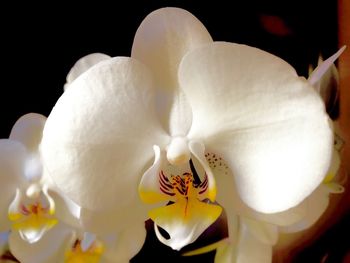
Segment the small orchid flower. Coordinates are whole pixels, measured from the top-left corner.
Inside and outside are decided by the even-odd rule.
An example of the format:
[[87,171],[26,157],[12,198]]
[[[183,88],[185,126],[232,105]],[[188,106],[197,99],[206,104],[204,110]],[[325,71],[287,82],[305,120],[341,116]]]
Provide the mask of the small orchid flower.
[[58,225],[50,231],[45,234],[38,242],[31,244],[24,242],[22,238],[17,233],[10,236],[9,244],[11,251],[20,262],[27,263],[54,263],[58,262],[71,263],[76,263],[80,262],[89,263],[126,263],[140,250],[144,242],[146,231],[144,227],[134,227],[117,234],[111,234],[100,236],[74,228],[63,223],[58,223]]
[[[229,222],[236,222],[231,196],[237,194],[247,207],[263,213],[278,213],[296,206],[312,193],[322,181],[327,171],[332,155],[333,134],[330,121],[321,98],[308,81],[298,76],[293,68],[283,60],[256,48],[232,43],[214,42],[204,26],[189,12],[177,8],[164,8],[155,11],[146,17],[137,31],[132,49],[131,58],[123,57],[108,58],[104,55],[96,54],[80,61],[67,79],[66,90],[53,109],[45,125],[41,147],[42,158],[47,172],[59,189],[82,208],[81,221],[96,221],[96,228],[102,227],[103,217],[120,227],[132,227],[128,220],[146,217],[138,196],[146,203],[164,205],[159,208],[150,208],[149,215],[154,221],[159,240],[177,250],[195,240],[211,224],[219,217],[222,207],[228,212]],[[159,227],[168,232],[169,238],[162,238]],[[92,220],[92,215],[101,215],[99,220]]]
[[42,186],[40,180],[42,173],[42,169],[39,155],[37,150],[41,138],[41,134],[45,121],[43,116],[35,114],[30,114],[21,118],[15,125],[11,133],[9,140],[5,139],[0,141],[1,157],[1,166],[2,170],[1,174],[2,184],[1,186],[5,193],[1,207],[4,210],[8,210],[8,213],[4,212],[2,216],[8,216],[8,218],[1,219],[3,230],[7,230],[11,228],[14,230],[18,230],[22,238],[31,243],[38,241],[46,231],[53,227],[57,223],[57,219],[54,217],[55,207],[54,203],[46,188]]
[[[18,232],[22,239],[29,243],[34,243],[41,239],[45,233],[54,227],[58,223],[57,208],[61,211],[63,206],[67,204],[66,199],[61,197],[55,192],[50,192],[49,185],[42,175],[43,171],[39,149],[42,133],[46,118],[39,114],[35,114],[31,113],[23,116],[16,122],[11,132],[9,139],[4,139],[0,140],[0,162],[1,170],[0,175],[2,196],[0,206],[1,211],[0,230],[5,231],[12,230],[12,232]],[[58,196],[54,201],[52,195]],[[63,217],[73,219],[73,214],[69,217]]]

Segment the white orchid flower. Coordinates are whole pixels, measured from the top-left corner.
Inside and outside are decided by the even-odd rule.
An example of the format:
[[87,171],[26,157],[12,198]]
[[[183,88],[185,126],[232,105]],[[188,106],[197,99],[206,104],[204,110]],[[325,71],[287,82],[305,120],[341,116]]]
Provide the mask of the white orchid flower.
[[[99,55],[83,66],[74,70],[63,94],[51,112],[44,129],[41,151],[46,170],[56,185],[70,198],[90,213],[81,216],[83,221],[96,222],[96,229],[103,225],[102,219],[107,217],[119,227],[132,227],[130,219],[143,217],[138,191],[143,202],[150,203],[171,201],[173,204],[150,211],[150,216],[155,222],[156,233],[162,242],[177,250],[192,242],[220,215],[221,207],[212,203],[216,201],[227,211],[234,209],[231,195],[237,191],[239,196],[248,207],[263,213],[277,213],[296,206],[312,193],[322,181],[327,171],[332,155],[333,132],[321,98],[308,81],[298,76],[293,68],[283,60],[256,48],[232,43],[214,42],[205,28],[195,17],[186,11],[176,8],[164,8],[155,11],[145,18],[135,36],[131,58],[121,57],[109,58]],[[170,237],[166,239],[160,234],[159,227],[167,231]],[[101,220],[92,220],[91,214],[96,215],[100,210]],[[221,167],[214,173],[210,168]],[[229,221],[235,221],[229,214]]]
[[[73,222],[74,216],[68,212],[60,213],[65,210],[65,206],[69,204],[69,208],[73,208],[73,205],[55,191],[50,192],[49,185],[42,175],[43,171],[40,154],[38,149],[40,144],[42,133],[46,118],[39,114],[32,113],[23,116],[16,122],[11,132],[9,139],[4,139],[0,140],[0,165],[1,169],[0,174],[2,198],[0,204],[1,213],[0,224],[0,231],[7,231],[11,229],[12,233],[17,231],[24,241],[30,243],[34,243],[41,239],[45,233],[56,225],[58,221],[57,212],[63,220],[67,220]],[[79,211],[77,205],[73,210]],[[51,196],[55,194],[55,199]]]

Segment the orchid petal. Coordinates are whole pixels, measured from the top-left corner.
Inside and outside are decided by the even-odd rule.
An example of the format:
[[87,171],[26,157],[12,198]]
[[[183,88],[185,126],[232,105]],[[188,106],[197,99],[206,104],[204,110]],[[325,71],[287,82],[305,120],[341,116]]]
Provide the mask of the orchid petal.
[[327,208],[329,204],[329,196],[330,190],[326,186],[322,185],[316,189],[312,194],[303,201],[304,204],[307,208],[306,213],[302,219],[297,222],[293,224],[288,226],[284,226],[279,228],[281,232],[289,233],[298,232],[309,228],[317,222],[319,218],[323,215]]
[[338,50],[335,54],[330,57],[317,67],[311,74],[308,79],[309,83],[312,85],[316,84],[317,82],[321,80],[321,79],[328,70],[333,64],[340,56],[344,51],[346,48],[346,46],[344,46]]
[[138,197],[132,200],[129,200],[129,208],[123,211],[121,211],[119,207],[113,208],[103,211],[94,211],[86,209],[81,209],[79,221],[82,227],[87,230],[94,233],[101,235],[106,235],[110,233],[115,233],[119,232],[123,229],[133,227],[133,223],[136,219],[145,221],[149,218],[147,214],[148,210],[146,206],[140,202]]
[[100,53],[92,53],[81,58],[76,62],[69,72],[66,79],[66,83],[64,86],[64,90],[66,90],[75,79],[78,78],[81,74],[85,72],[93,66],[99,63],[100,62],[111,58],[110,56]]
[[249,224],[248,226],[243,218],[241,221],[239,234],[238,243],[236,249],[236,261],[240,263],[268,263],[272,262],[272,246],[264,243],[257,239],[255,234],[253,234],[251,230]]
[[26,153],[24,146],[20,143],[15,141],[5,139],[1,139],[0,142],[0,184],[1,188],[0,209],[0,232],[6,231],[10,229],[10,222],[7,217],[8,213],[8,208],[11,202],[15,196],[16,189],[21,186],[24,186],[26,182],[25,182],[23,174],[24,167],[25,163]]
[[67,197],[58,189],[52,190],[54,189],[47,189],[47,186],[45,186],[46,191],[49,196],[51,196],[52,202],[54,202],[55,210],[55,217],[56,217],[62,222],[72,227],[79,228],[81,223],[80,220],[81,208],[75,203]]
[[116,236],[108,235],[110,236],[101,237],[101,239],[105,245],[105,250],[103,256],[103,262],[111,262],[124,263],[130,262],[130,259],[136,255],[141,249],[144,243],[146,236],[146,230],[143,222],[135,222],[128,228],[126,228],[117,235]]
[[218,248],[216,254],[215,259],[215,263],[228,263],[232,262],[243,263],[268,263],[272,262],[272,245],[268,243],[272,242],[272,243],[276,242],[276,238],[277,232],[273,231],[275,236],[272,240],[268,239],[263,242],[261,239],[261,231],[257,237],[257,225],[253,224],[253,225],[245,219],[241,217],[240,223],[240,227],[238,239],[238,243],[226,242],[222,242]]
[[37,151],[42,138],[42,134],[46,120],[46,117],[40,114],[34,113],[30,113],[24,115],[17,120],[11,131],[9,138],[20,142],[24,145],[29,152],[35,152]]
[[12,229],[18,231],[23,240],[29,243],[33,243],[38,242],[42,238],[45,233],[56,225],[58,221],[54,216],[55,209],[53,201],[51,197],[45,192],[40,193],[35,199],[26,197],[19,189],[17,189],[15,199],[11,203],[8,212],[9,218],[12,222]]
[[[331,126],[322,101],[319,96],[305,79],[298,78],[294,69],[284,61],[272,55],[255,48],[231,43],[215,43],[195,50],[185,56],[180,66],[179,75],[181,86],[185,91],[193,110],[193,122],[188,138],[202,140],[207,147],[224,157],[235,178],[239,194],[246,204],[257,211],[267,213],[281,212],[298,204],[313,191],[322,180],[327,171],[332,153],[333,135]],[[253,72],[255,77],[246,73]]]
[[[337,117],[337,112],[338,112],[337,108],[339,103],[339,74],[337,68],[334,63],[334,60],[337,59],[337,54],[339,57],[343,49],[342,49],[324,63],[322,59],[319,55],[318,65],[317,69],[313,72],[309,78],[310,82],[318,93],[319,93],[323,100],[325,104],[327,111],[333,119]],[[324,72],[320,72],[324,70]]]
[[179,8],[161,8],[149,14],[143,21],[136,32],[132,49],[132,56],[147,65],[155,74],[156,84],[159,88],[170,89],[174,89],[178,87],[177,78],[177,70],[183,56],[188,52],[204,44],[212,42],[210,35],[206,29],[199,20],[187,11]]
[[[324,179],[322,184],[309,196],[300,204],[298,206],[304,207],[305,212],[303,216],[298,221],[288,225],[281,226],[280,229],[281,232],[296,232],[301,231],[307,229],[316,223],[319,219],[324,213],[328,207],[329,203],[329,194],[339,194],[344,192],[345,188],[341,185],[333,181],[334,178],[338,173],[340,166],[340,156],[338,150],[334,149],[332,159],[332,161],[326,176]],[[295,207],[290,210],[296,209]]]
[[9,241],[10,250],[15,257],[21,262],[30,263],[56,263],[58,258],[63,258],[63,256],[67,241],[71,238],[71,230],[62,224],[58,224],[55,228],[45,234],[40,241],[30,244],[23,240],[17,232],[13,232],[10,234]]
[[[164,244],[169,246],[175,250],[179,250],[183,247],[193,242],[220,216],[222,209],[220,206],[206,203],[196,200],[198,199],[190,200],[179,200],[175,203],[167,206],[154,209],[149,212],[149,216],[155,222],[155,232],[159,240]],[[161,227],[169,233],[170,237],[169,239],[164,238],[159,231],[158,226]]]
[[137,186],[145,166],[152,157],[152,145],[157,141],[162,147],[166,144],[168,139],[157,121],[154,108],[154,92],[151,78],[146,68],[134,59],[118,57],[100,63],[84,74],[71,84],[71,88],[62,95],[48,118],[44,131],[41,149],[45,168],[55,183],[68,197],[81,206],[93,210],[102,210],[113,207],[119,207],[121,213],[137,195]]
[[24,173],[26,179],[30,182],[35,182],[39,181],[42,175],[42,165],[40,156],[37,151],[37,153],[29,154],[27,156],[25,164]]
[[324,75],[321,79],[320,81],[313,85],[315,87],[316,91],[318,91],[324,102],[327,110],[331,115],[332,112],[337,106],[339,102],[339,74],[337,69],[335,65],[333,64]]
[[278,229],[275,225],[263,222],[248,218],[241,217],[241,221],[244,221],[244,224],[248,226],[249,230],[251,233],[253,235],[261,242],[268,245],[272,245],[272,246],[276,244],[278,240]]
[[132,49],[132,56],[147,65],[155,75],[155,84],[158,89],[156,104],[163,126],[169,131],[171,135],[185,135],[189,129],[191,124],[191,109],[183,93],[178,87],[177,71],[182,57],[188,52],[204,44],[212,42],[210,35],[200,21],[190,13],[182,9],[176,8],[162,8],[153,12],[146,17],[141,24],[136,33]]
[[214,262],[217,263],[230,263],[235,262],[240,263],[239,261],[235,261],[236,251],[234,244],[230,243],[221,243],[216,252]]
[[43,129],[46,121],[46,117],[40,114],[33,113],[29,113],[19,118],[13,127],[10,134],[9,138],[13,140],[21,142],[26,148],[28,155],[26,159],[26,163],[24,171],[26,178],[30,181],[36,180],[40,178],[42,174],[42,166],[39,155],[38,150],[41,141]]
[[336,194],[340,194],[344,192],[345,191],[345,187],[337,183],[333,182],[331,183],[326,183],[321,186],[323,186],[327,189],[324,190],[329,193]]
[[[307,208],[304,202],[295,207],[294,207],[282,212],[267,214],[258,212],[250,208],[243,202],[238,194],[233,174],[228,168],[224,159],[216,154],[216,156],[219,161],[211,163],[210,167],[216,179],[218,192],[217,198],[217,202],[225,209],[228,220],[228,224],[229,230],[236,227],[237,216],[241,216],[253,219],[267,223],[282,226],[290,225],[295,223],[302,219],[305,216]],[[235,232],[232,232],[229,237],[236,236]]]
[[41,178],[41,183],[43,186],[43,191],[47,193],[54,200],[55,206],[56,211],[55,212],[57,217],[61,221],[65,223],[70,226],[75,226],[73,227],[79,228],[80,224],[79,219],[81,215],[81,207],[75,203],[65,195],[63,194],[61,190],[57,188],[52,179],[44,169],[43,175]]

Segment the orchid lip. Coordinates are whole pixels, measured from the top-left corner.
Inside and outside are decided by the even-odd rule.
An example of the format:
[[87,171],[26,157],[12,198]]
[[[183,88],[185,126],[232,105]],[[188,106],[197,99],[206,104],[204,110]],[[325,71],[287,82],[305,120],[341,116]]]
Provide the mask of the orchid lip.
[[[214,203],[216,190],[215,185],[215,181],[205,158],[204,147],[201,143],[195,142],[188,142],[183,138],[176,138],[170,145],[167,152],[167,156],[165,156],[165,151],[161,151],[159,147],[154,147],[155,155],[155,162],[144,174],[139,187],[140,198],[147,203],[153,203],[165,201],[172,201],[168,205],[153,209],[149,211],[149,217],[155,222],[155,233],[160,242],[177,250],[195,241],[221,214],[222,208]],[[169,150],[174,152],[181,153],[184,149],[190,153],[190,157],[186,163],[178,164],[172,164],[169,160]],[[169,239],[164,238],[158,230],[159,227],[167,231],[170,237]]]
[[180,175],[172,175],[170,179],[164,174],[164,171],[160,171],[159,176],[159,187],[162,192],[170,196],[183,197],[187,199],[190,197],[194,197],[198,194],[203,194],[208,188],[208,180],[207,175],[202,183],[196,173],[196,177],[191,173],[187,172]]
[[45,189],[40,189],[37,185],[33,184],[28,187],[26,191],[26,195],[23,195],[19,189],[16,190],[16,196],[9,206],[8,215],[9,219],[12,223],[12,229],[18,231],[22,239],[30,243],[34,243],[40,240],[44,234],[58,223],[58,220],[54,217],[55,209],[54,202]]

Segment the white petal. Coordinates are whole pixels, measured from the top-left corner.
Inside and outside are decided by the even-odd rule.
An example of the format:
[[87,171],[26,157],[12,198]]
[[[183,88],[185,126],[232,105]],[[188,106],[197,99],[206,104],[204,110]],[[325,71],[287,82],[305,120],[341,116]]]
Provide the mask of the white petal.
[[139,252],[143,245],[146,237],[146,230],[143,221],[137,222],[136,221],[128,228],[126,228],[117,235],[115,236],[111,236],[101,237],[101,239],[104,243],[106,249],[103,254],[103,258],[108,262],[126,263]]
[[66,84],[64,85],[64,89],[66,90],[72,82],[82,74],[92,67],[100,62],[111,58],[110,56],[100,53],[92,53],[81,58],[76,62],[69,72],[66,79]]
[[335,65],[333,64],[324,75],[321,79],[320,81],[315,84],[314,85],[315,89],[318,91],[322,98],[325,103],[326,107],[329,112],[331,112],[338,102],[339,100],[339,74],[337,69]]
[[60,191],[54,183],[51,177],[44,171],[43,175],[41,179],[41,183],[43,186],[43,188],[52,199],[54,201],[55,209],[55,216],[60,220],[58,221],[63,222],[69,226],[76,228],[81,228],[80,216],[81,218],[81,207],[79,206]]
[[42,138],[42,134],[46,120],[46,117],[40,114],[34,113],[31,113],[24,115],[20,118],[19,118],[13,127],[10,134],[10,139],[18,141],[22,143],[26,147],[28,151],[33,152],[37,151]]
[[152,146],[157,143],[163,147],[167,142],[167,138],[156,119],[154,108],[154,93],[152,81],[149,73],[145,67],[134,59],[118,57],[100,63],[91,69],[71,84],[71,88],[65,92],[59,100],[48,118],[44,131],[41,149],[45,167],[55,183],[67,196],[82,207],[98,210],[114,207],[122,209],[128,208],[129,202],[137,196],[137,186],[146,165],[152,158]]
[[346,48],[346,46],[344,46],[341,48],[333,55],[326,60],[313,71],[308,79],[308,80],[312,86],[313,85],[316,84],[324,75],[333,64],[339,57],[344,51]]
[[188,98],[193,110],[193,122],[189,136],[190,139],[201,139],[207,147],[224,157],[234,175],[240,196],[247,205],[261,212],[272,213],[288,209],[298,204],[313,191],[322,180],[328,168],[332,152],[333,136],[328,117],[325,111],[323,103],[319,96],[304,78],[298,78],[293,68],[282,60],[270,54],[251,47],[229,43],[215,43],[189,53],[182,62],[179,73],[180,83]]
[[1,139],[0,142],[0,190],[1,194],[0,203],[0,232],[10,230],[10,223],[8,219],[8,209],[11,202],[15,198],[16,188],[19,187],[24,186],[25,184],[23,173],[25,161],[26,153],[24,146],[20,143],[15,141],[5,139]]
[[214,262],[217,263],[229,263],[236,262],[235,260],[236,254],[235,256],[236,251],[235,249],[235,245],[231,243],[226,243],[228,244],[223,243],[222,245],[217,248]]
[[42,165],[41,158],[39,152],[36,152],[32,154],[28,154],[25,162],[24,173],[25,178],[29,181],[31,182],[35,182],[39,181],[42,175]]
[[218,247],[215,258],[215,263],[228,263],[232,262],[243,263],[272,263],[272,245],[261,242],[260,238],[257,237],[255,231],[257,229],[252,229],[250,223],[247,224],[246,220],[241,218],[240,223],[238,239],[238,243],[223,243]]
[[173,89],[177,87],[177,70],[183,56],[188,52],[204,44],[212,42],[210,35],[200,21],[189,12],[179,8],[162,8],[150,13],[143,21],[136,32],[132,49],[132,57],[136,58],[147,65],[153,71],[156,76],[156,85],[164,89]]
[[304,200],[302,204],[307,207],[305,216],[297,222],[293,224],[288,226],[280,227],[280,232],[291,233],[301,231],[309,228],[318,221],[318,220],[323,214],[326,210],[329,204],[329,192],[326,187],[326,186],[322,185],[316,189],[311,195]]
[[67,197],[58,190],[56,190],[48,189],[48,195],[50,195],[54,203],[55,207],[55,217],[56,217],[62,222],[72,227],[76,227],[76,228],[80,227],[80,219],[79,221],[80,216],[81,208]]
[[27,263],[54,263],[63,261],[64,254],[64,249],[71,235],[71,230],[63,225],[59,224],[51,230],[45,234],[41,240],[33,244],[30,244],[24,241],[17,232],[11,232],[9,240],[10,250],[13,254],[20,262]]
[[[225,164],[225,160],[223,160],[220,156],[216,155],[219,159],[220,157],[222,165],[214,164],[216,166],[210,165],[217,183],[217,201],[220,205],[224,207],[228,218],[228,224],[229,228],[235,226],[236,222],[235,218],[238,216],[242,216],[248,218],[254,219],[263,222],[280,226],[284,226],[293,224],[299,221],[305,216],[307,208],[304,202],[303,202],[297,206],[285,211],[277,213],[273,213],[269,214],[257,212],[246,205],[241,199],[238,194],[233,175],[230,170]],[[234,234],[230,234],[230,236],[235,236]],[[230,216],[233,219],[229,220]]]
[[272,263],[272,245],[265,244],[258,239],[256,237],[251,231],[248,225],[242,220],[240,225],[240,229],[239,233],[238,242],[236,249],[236,261],[234,262],[241,263]]
[[38,153],[38,148],[41,142],[43,129],[46,121],[46,117],[40,114],[33,113],[29,113],[19,118],[13,127],[9,138],[20,142],[27,148],[28,154],[26,162],[25,173],[25,177],[29,180],[36,180],[41,177],[42,173],[42,166],[39,154]]
[[159,91],[157,99],[157,108],[164,126],[173,135],[185,135],[190,127],[191,121],[191,110],[185,97],[178,87],[177,73],[179,64],[183,56],[188,52],[204,44],[212,42],[210,35],[200,21],[187,11],[177,8],[163,8],[153,12],[146,17],[141,24],[136,33],[132,49],[132,57],[136,58],[146,64],[152,70],[155,75],[155,84]]
[[256,237],[259,241],[265,244],[270,245],[272,246],[276,244],[278,240],[278,230],[277,226],[263,222],[256,220],[248,218],[241,217],[241,221],[243,221],[245,225],[249,228],[250,233]]
[[93,211],[86,209],[81,209],[79,221],[80,221],[82,227],[88,231],[101,235],[106,235],[112,233],[117,233],[126,228],[132,228],[135,219],[142,221],[142,222],[148,219],[147,213],[149,209],[147,206],[140,202],[139,198],[137,195],[133,200],[129,200],[129,207],[121,211],[118,205],[114,208],[109,209],[105,211]]
[[334,63],[337,58],[341,55],[345,48],[345,46],[335,54],[325,61],[323,61],[321,56],[319,56],[318,67],[311,74],[308,80],[314,87],[316,91],[320,94],[325,104],[328,113],[333,117],[335,117],[331,115],[337,114],[337,106],[339,103],[339,74],[337,68]]

